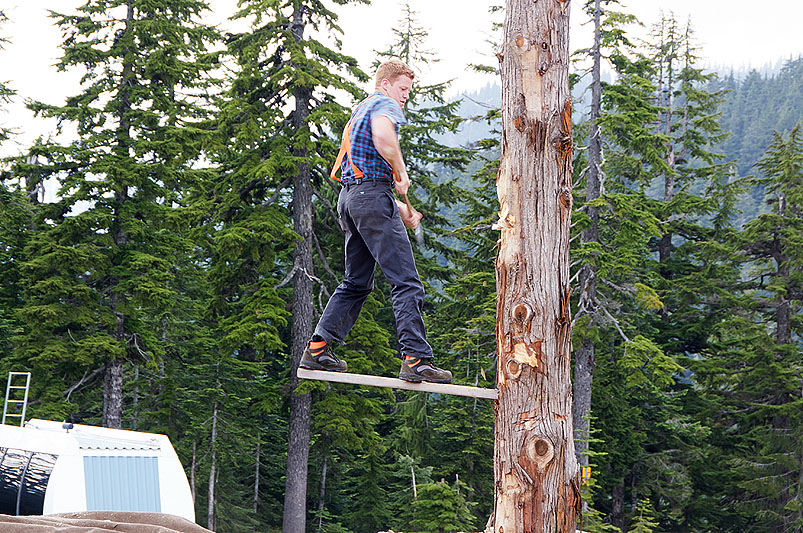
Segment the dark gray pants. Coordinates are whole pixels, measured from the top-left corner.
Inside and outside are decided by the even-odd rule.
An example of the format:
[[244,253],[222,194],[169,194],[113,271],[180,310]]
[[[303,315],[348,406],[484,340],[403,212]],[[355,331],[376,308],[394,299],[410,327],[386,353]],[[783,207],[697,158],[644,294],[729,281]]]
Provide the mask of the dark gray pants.
[[337,209],[345,234],[345,278],[331,297],[314,332],[328,342],[344,340],[355,323],[364,303],[374,286],[374,275],[376,263],[380,266],[391,286],[391,294],[398,339],[404,354],[425,358],[432,358],[432,349],[426,340],[426,334],[421,314],[424,298],[424,288],[419,278],[407,232],[399,215],[397,206],[389,182],[385,180],[364,180],[360,183],[345,185],[339,195]]

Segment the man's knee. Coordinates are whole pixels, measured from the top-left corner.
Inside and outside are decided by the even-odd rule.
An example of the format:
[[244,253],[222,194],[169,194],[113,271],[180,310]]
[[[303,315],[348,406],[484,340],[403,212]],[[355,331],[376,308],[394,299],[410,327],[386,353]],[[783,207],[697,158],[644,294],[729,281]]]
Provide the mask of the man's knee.
[[367,283],[351,280],[347,278],[341,284],[339,288],[344,292],[355,295],[367,295],[373,290],[374,286],[373,280]]

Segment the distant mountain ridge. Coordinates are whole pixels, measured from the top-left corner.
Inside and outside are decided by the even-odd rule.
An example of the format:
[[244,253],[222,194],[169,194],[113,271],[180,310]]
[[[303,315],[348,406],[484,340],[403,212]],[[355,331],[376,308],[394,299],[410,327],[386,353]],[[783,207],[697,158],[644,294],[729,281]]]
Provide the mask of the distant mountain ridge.
[[[755,164],[761,157],[771,141],[773,131],[788,133],[803,117],[803,58],[778,61],[774,66],[768,64],[759,69],[716,67],[717,79],[711,82],[708,87],[711,91],[726,90],[725,99],[719,108],[721,129],[729,133],[728,138],[713,150],[724,154],[724,160],[734,162],[737,177],[742,178],[756,173]],[[452,100],[462,100],[460,115],[466,118],[482,116],[492,107],[501,106],[501,85],[497,82],[492,82],[478,90],[455,95]],[[458,133],[444,136],[443,142],[450,145],[467,146],[491,134],[491,128],[485,121],[471,120],[466,122]],[[737,224],[753,218],[763,210],[763,191],[756,190],[744,197],[739,207],[743,212]],[[587,115],[590,98],[586,85],[578,85],[573,91],[575,106],[575,120],[583,120]]]

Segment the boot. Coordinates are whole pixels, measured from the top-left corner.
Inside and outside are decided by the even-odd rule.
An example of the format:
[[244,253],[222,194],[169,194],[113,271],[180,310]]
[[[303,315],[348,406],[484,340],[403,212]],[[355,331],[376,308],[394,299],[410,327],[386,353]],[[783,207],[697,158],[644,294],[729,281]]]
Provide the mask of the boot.
[[346,362],[339,359],[335,356],[327,342],[321,339],[320,341],[313,339],[304,351],[302,358],[299,364],[300,367],[312,370],[319,370],[339,372],[346,372],[347,368]]
[[451,383],[452,379],[452,375],[450,371],[438,368],[432,364],[432,358],[419,358],[403,355],[399,379],[411,382],[421,382],[423,381],[435,383]]

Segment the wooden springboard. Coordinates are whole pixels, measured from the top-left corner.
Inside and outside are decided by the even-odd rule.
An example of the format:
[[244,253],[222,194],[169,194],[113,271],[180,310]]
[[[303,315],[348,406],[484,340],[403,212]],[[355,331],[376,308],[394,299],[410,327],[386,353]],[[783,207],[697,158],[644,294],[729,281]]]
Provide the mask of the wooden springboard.
[[298,368],[297,377],[304,379],[319,380],[342,383],[393,388],[435,393],[457,395],[483,399],[496,400],[498,396],[497,389],[483,388],[449,384],[440,384],[424,382],[420,383],[414,383],[395,378],[391,378],[371,375],[344,373]]

